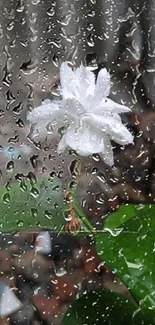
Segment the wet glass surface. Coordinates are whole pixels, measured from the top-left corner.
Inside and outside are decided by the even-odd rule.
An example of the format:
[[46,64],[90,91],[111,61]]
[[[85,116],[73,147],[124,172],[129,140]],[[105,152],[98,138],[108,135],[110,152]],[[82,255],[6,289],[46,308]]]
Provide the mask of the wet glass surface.
[[[9,0],[0,2],[0,183],[4,188],[1,198],[0,247],[0,325],[18,325],[60,324],[64,314],[73,300],[83,295],[86,291],[104,288],[120,292],[128,297],[128,291],[101,261],[97,255],[94,244],[89,238],[73,237],[67,234],[62,235],[52,231],[46,221],[52,219],[51,212],[47,213],[46,201],[41,201],[45,222],[40,224],[35,207],[31,205],[31,197],[39,201],[40,194],[35,187],[31,192],[24,182],[36,180],[41,176],[60,183],[64,191],[77,175],[78,181],[76,197],[94,228],[100,230],[108,213],[115,210],[123,202],[143,203],[154,202],[155,196],[154,147],[155,122],[154,103],[154,57],[153,14],[150,8],[154,5],[151,0],[147,3],[134,1],[130,4],[126,1],[106,1],[92,0],[86,2],[82,0],[78,1],[60,0],[56,1],[34,0]],[[56,151],[56,143],[51,143],[47,137],[46,141],[34,144],[28,137],[29,125],[26,116],[35,107],[39,105],[43,99],[59,99],[59,69],[62,62],[67,60],[77,67],[82,61],[96,75],[102,66],[106,67],[111,74],[112,82],[110,97],[131,107],[132,113],[121,117],[135,137],[134,146],[123,147],[113,144],[115,163],[114,167],[109,167],[102,162],[98,155],[81,159],[80,174],[78,173],[77,158],[74,153],[67,152],[59,157]],[[26,202],[33,218],[24,231],[19,231],[24,228],[26,215],[23,205],[23,193],[26,193]],[[14,194],[14,184],[18,184],[21,191],[17,199]],[[10,222],[10,233],[8,220],[13,220],[13,227]],[[45,192],[47,193],[49,198],[50,188]],[[147,17],[147,24],[142,23]],[[19,232],[15,232],[14,224]]]

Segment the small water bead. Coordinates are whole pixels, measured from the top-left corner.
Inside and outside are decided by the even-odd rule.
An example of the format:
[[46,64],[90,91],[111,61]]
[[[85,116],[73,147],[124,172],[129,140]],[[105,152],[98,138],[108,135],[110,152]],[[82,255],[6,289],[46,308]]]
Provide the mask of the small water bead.
[[9,204],[11,201],[11,197],[9,193],[7,191],[3,196],[2,198],[4,203],[7,204]]
[[27,190],[27,185],[23,179],[20,183],[20,189],[24,192],[28,191]]
[[47,15],[51,17],[53,17],[55,14],[55,8],[53,7],[49,8],[47,11]]
[[31,208],[31,213],[33,218],[37,218],[38,216],[38,210],[35,208]]
[[37,183],[37,179],[35,174],[33,172],[29,172],[27,176],[28,179],[32,185]]
[[71,181],[69,185],[69,188],[72,190],[76,189],[77,185],[78,185],[78,181]]
[[12,160],[8,162],[6,166],[6,170],[9,172],[12,172],[14,169],[14,161]]
[[81,164],[79,160],[76,159],[72,161],[69,167],[69,170],[71,174],[73,177],[77,177],[80,173],[81,168]]
[[40,194],[38,189],[36,187],[32,187],[31,191],[30,192],[31,195],[35,198],[39,197],[39,193]]
[[46,210],[44,214],[47,219],[52,220],[53,218],[52,212],[51,214],[50,212]]
[[32,5],[36,5],[40,3],[40,0],[33,0],[31,1]]
[[19,227],[23,227],[24,225],[24,221],[23,220],[19,220],[18,222],[17,220],[17,226]]

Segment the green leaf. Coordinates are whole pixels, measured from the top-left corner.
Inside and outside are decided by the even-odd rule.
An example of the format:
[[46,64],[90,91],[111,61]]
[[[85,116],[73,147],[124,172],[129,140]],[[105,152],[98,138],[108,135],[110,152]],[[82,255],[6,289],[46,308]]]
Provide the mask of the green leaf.
[[0,230],[4,232],[8,232],[20,230],[24,229],[28,227],[33,227],[52,228],[61,229],[65,221],[64,216],[64,212],[67,208],[66,203],[64,200],[62,185],[60,180],[52,180],[46,177],[38,178],[36,182],[31,181],[26,178],[20,182],[13,183],[6,187],[0,187]]
[[[142,308],[146,308],[149,310],[153,310],[155,316],[155,205],[148,205],[137,207],[137,214],[138,215],[116,228],[112,226],[108,228],[106,223],[104,230],[96,235],[96,245],[97,251],[101,259],[115,272],[128,288],[135,299],[139,303]],[[120,208],[120,215],[122,211]]]
[[95,290],[97,291],[92,291],[86,294],[82,297],[74,302],[72,305],[67,311],[62,321],[61,325],[88,325],[86,324],[93,325],[100,325],[104,324],[109,325],[122,325],[126,324],[129,325],[133,325],[150,324],[144,319],[144,315],[136,310],[136,308],[129,300],[122,296],[112,292],[104,290]]
[[107,218],[104,224],[104,228],[113,228],[111,229],[118,227],[125,222],[130,219],[136,216],[139,210],[142,209],[146,208],[143,204],[139,205],[129,204],[122,204],[119,209],[110,214]]

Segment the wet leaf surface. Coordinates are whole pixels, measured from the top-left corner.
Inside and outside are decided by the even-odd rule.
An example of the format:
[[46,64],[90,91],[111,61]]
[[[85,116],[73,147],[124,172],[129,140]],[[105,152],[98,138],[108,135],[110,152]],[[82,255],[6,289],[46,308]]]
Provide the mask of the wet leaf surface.
[[[116,223],[109,223],[109,228],[107,227],[108,220],[104,227],[104,232],[97,233],[96,240],[96,247],[100,258],[114,271],[115,271],[122,281],[128,288],[135,299],[139,303],[141,308],[155,312],[155,270],[154,266],[155,242],[155,205],[150,205],[146,204],[137,211],[137,215],[124,223],[117,223],[118,227],[116,227]],[[131,211],[131,217],[135,208],[134,206],[128,206]],[[123,213],[123,205],[120,210],[120,220]]]
[[97,325],[102,324],[111,325],[116,324],[114,325],[135,324],[139,324],[137,325],[146,324],[151,324],[144,319],[144,315],[140,312],[136,312],[136,307],[128,300],[122,296],[112,292],[103,290],[97,290],[88,293],[73,303],[73,304],[69,309],[65,315],[61,325],[73,324],[80,325],[88,324],[91,325]]
[[[112,229],[119,226],[128,220],[136,216],[137,215],[137,211],[140,207],[139,205],[123,204],[125,205],[121,205],[120,208],[115,211],[109,215],[104,224],[104,228],[112,228]],[[142,205],[142,209],[144,206],[145,205]]]

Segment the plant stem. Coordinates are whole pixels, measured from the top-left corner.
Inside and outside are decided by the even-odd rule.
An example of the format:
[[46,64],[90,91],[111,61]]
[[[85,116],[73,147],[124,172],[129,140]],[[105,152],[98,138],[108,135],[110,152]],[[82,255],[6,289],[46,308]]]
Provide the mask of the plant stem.
[[87,218],[83,210],[79,205],[75,199],[74,197],[73,204],[73,208],[75,212],[76,212],[79,217],[90,231],[93,235],[96,235],[96,231]]

